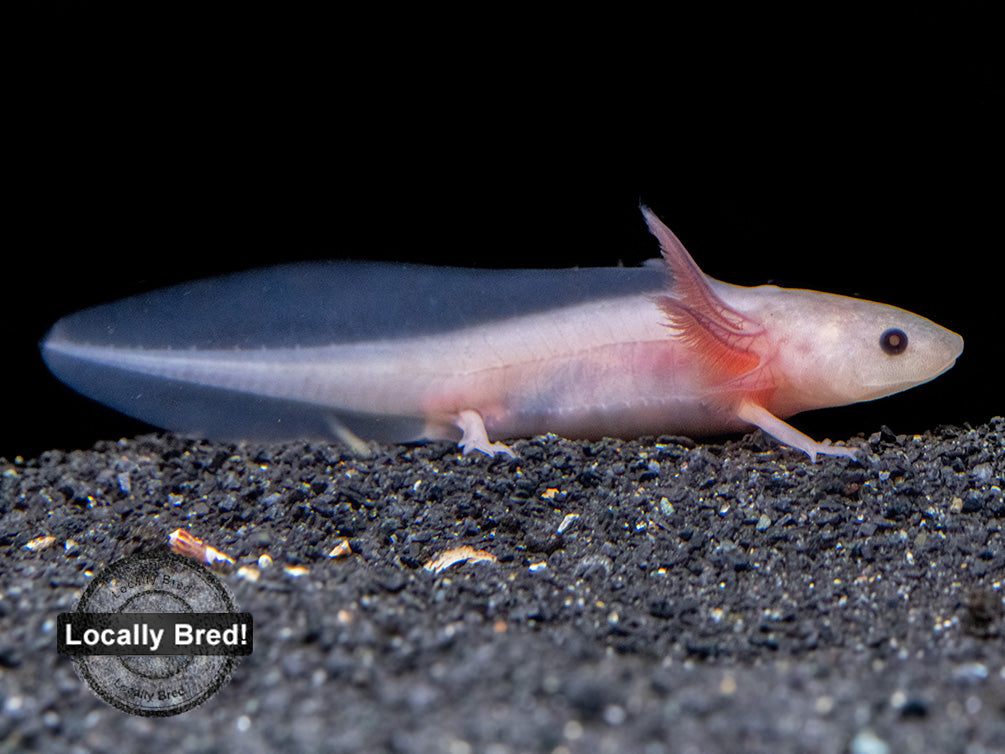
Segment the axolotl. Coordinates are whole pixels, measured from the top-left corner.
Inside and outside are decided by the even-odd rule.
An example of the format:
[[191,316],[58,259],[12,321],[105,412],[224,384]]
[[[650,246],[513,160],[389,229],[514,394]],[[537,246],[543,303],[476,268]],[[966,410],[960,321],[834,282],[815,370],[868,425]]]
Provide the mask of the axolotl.
[[57,321],[41,345],[44,359],[54,374],[81,393],[146,422],[181,433],[224,439],[362,438],[388,442],[457,438],[464,452],[512,453],[500,440],[550,433],[584,439],[672,434],[700,436],[757,428],[814,459],[820,454],[855,457],[856,448],[815,441],[782,420],[800,412],[876,399],[925,383],[951,368],[963,350],[963,338],[923,317],[895,307],[838,295],[772,286],[740,287],[705,276],[673,233],[646,206],[641,210],[663,256],[636,268],[541,270],[481,270],[356,262],[290,264],[179,285],[78,312]]

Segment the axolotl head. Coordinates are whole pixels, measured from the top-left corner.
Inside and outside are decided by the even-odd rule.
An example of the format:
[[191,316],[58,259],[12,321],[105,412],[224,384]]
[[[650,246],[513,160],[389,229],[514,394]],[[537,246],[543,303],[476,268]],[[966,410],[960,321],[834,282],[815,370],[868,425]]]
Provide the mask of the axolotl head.
[[957,334],[921,316],[896,307],[844,296],[813,291],[761,286],[747,290],[747,295],[731,296],[733,305],[764,326],[771,371],[779,377],[777,394],[772,402],[779,414],[788,415],[805,410],[872,400],[899,392],[932,380],[952,367],[963,350],[963,339]]
[[952,367],[964,348],[961,336],[923,317],[892,306],[834,294],[772,286],[742,287],[718,281],[703,273],[674,234],[647,207],[641,207],[647,225],[659,241],[668,275],[667,293],[657,300],[676,338],[686,343],[704,368],[710,383],[742,400],[753,401],[774,415],[784,417],[807,410],[877,399],[928,382]]

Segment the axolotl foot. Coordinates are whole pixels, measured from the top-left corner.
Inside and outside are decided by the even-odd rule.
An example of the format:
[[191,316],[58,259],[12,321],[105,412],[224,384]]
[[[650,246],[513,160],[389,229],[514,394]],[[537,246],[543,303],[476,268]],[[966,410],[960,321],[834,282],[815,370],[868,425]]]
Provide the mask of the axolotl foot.
[[810,456],[811,460],[815,462],[817,455],[829,455],[846,457],[852,459],[857,459],[861,449],[853,447],[838,446],[834,445],[828,440],[824,440],[823,442],[813,443],[812,447],[799,447]]
[[476,410],[465,410],[458,413],[455,422],[462,432],[462,437],[458,444],[465,456],[473,451],[479,451],[491,456],[502,453],[515,458],[515,454],[505,444],[498,442],[493,443],[489,441],[482,417]]

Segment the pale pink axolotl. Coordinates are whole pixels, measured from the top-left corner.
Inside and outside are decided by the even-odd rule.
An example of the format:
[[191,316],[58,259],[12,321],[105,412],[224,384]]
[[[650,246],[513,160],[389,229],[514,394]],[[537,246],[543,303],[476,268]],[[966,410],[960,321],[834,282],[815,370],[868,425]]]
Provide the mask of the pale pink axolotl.
[[645,220],[660,243],[663,259],[635,268],[493,271],[345,262],[288,265],[186,284],[86,310],[59,320],[41,346],[51,371],[72,387],[129,415],[181,433],[232,439],[303,439],[335,436],[396,442],[457,437],[464,451],[510,452],[499,440],[552,432],[572,438],[631,437],[668,433],[698,436],[757,427],[815,459],[818,454],[853,456],[856,449],[816,442],[782,420],[802,411],[875,399],[927,382],[950,368],[963,350],[962,337],[924,318],[898,308],[837,295],[769,286],[739,287],[706,277],[672,232],[644,207]]

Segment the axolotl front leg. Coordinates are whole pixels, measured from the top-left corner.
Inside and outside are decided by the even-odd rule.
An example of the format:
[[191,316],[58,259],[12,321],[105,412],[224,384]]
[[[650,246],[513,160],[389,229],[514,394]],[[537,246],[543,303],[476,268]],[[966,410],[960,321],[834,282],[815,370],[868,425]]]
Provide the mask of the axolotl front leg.
[[818,442],[775,416],[761,406],[749,401],[743,401],[737,411],[737,417],[759,428],[779,441],[784,444],[807,453],[814,463],[818,454],[827,455],[842,456],[855,459],[859,451],[855,448],[830,445],[829,441]]

